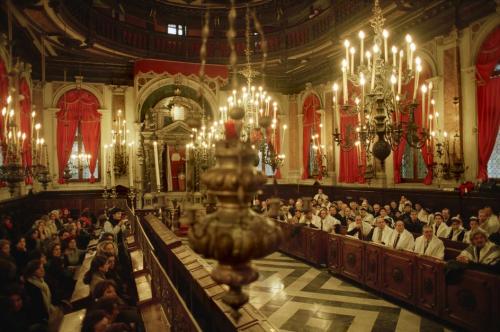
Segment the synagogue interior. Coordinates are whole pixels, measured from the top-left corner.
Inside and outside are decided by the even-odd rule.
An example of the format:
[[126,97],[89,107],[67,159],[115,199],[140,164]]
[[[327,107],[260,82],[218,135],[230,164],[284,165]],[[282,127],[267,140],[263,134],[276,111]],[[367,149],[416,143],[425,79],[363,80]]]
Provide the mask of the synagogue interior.
[[0,15],[0,332],[81,332],[239,331],[243,332],[388,331],[498,331],[500,319],[500,0],[1,0]]

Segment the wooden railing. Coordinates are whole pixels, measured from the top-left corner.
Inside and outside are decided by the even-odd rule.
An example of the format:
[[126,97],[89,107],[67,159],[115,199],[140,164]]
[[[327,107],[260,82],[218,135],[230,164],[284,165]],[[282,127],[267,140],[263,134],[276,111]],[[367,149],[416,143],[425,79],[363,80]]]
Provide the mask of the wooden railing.
[[280,247],[281,252],[301,258],[313,264],[325,263],[331,273],[340,275],[388,296],[399,300],[470,331],[495,331],[500,321],[498,315],[500,308],[500,276],[482,271],[468,269],[457,271],[445,278],[445,262],[411,252],[398,250],[340,235],[328,234],[319,230],[301,227],[280,222],[281,227],[285,235],[285,240]]
[[[201,44],[201,37],[174,36],[163,33],[145,29],[128,23],[113,19],[107,14],[90,7],[83,1],[72,0],[71,2],[61,2],[61,14],[81,31],[92,34],[97,41],[112,44],[115,48],[134,53],[148,56],[161,55],[169,55],[171,59],[178,59],[186,61],[199,61],[199,52]],[[268,43],[268,52],[270,56],[277,55],[289,50],[306,46],[324,40],[331,39],[334,34],[334,29],[340,25],[349,23],[354,16],[364,12],[369,13],[371,0],[343,0],[333,2],[332,6],[327,8],[316,17],[301,22],[293,26],[288,26],[282,30],[266,34],[266,39]],[[230,50],[225,37],[211,37],[207,47],[207,55],[209,63],[226,63]],[[244,55],[245,43],[245,37],[238,37],[235,41],[235,47],[239,55]],[[255,45],[254,56],[261,57],[260,36],[252,36],[251,44]]]
[[245,305],[240,309],[241,317],[237,322],[230,314],[230,308],[222,302],[221,296],[225,291],[223,287],[215,282],[210,275],[212,267],[207,262],[185,245],[157,218],[153,215],[147,215],[140,220],[155,249],[156,256],[161,266],[190,311],[203,331],[269,331],[276,330],[259,311],[250,304]]

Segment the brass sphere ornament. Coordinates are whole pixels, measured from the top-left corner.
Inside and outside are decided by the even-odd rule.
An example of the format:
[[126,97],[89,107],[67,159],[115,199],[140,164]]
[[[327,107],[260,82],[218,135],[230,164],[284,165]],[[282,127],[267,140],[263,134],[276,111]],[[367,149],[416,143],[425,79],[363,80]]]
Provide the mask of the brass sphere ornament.
[[232,120],[241,120],[243,119],[245,115],[245,111],[242,107],[238,106],[234,106],[230,108],[228,114]]
[[264,129],[268,129],[272,122],[272,120],[270,116],[269,116],[263,116],[259,118],[259,126]]
[[254,165],[257,153],[248,142],[241,142],[239,132],[229,135],[226,129],[226,139],[217,143],[215,149],[216,165],[203,174],[201,180],[207,187],[207,195],[217,197],[217,208],[215,212],[207,215],[200,220],[194,217],[188,234],[190,243],[194,251],[208,258],[216,259],[218,263],[211,275],[215,281],[229,286],[229,290],[222,296],[222,301],[231,307],[233,319],[239,320],[240,315],[239,310],[248,300],[248,295],[242,291],[242,287],[258,279],[258,272],[252,265],[251,260],[264,257],[277,249],[282,239],[282,231],[274,221],[265,216],[258,214],[249,208],[250,203],[258,189],[266,182],[266,178],[262,173],[257,171]]

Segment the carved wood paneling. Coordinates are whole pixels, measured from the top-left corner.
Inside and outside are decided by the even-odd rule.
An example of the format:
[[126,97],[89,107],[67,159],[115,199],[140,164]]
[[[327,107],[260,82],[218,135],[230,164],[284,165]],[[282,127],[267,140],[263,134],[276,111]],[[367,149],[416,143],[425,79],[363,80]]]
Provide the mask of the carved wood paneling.
[[380,270],[381,264],[381,256],[382,248],[378,246],[374,245],[365,245],[365,254],[364,283],[368,286],[372,288],[379,289],[381,281],[380,283],[381,274]]
[[346,238],[342,238],[341,243],[342,243],[341,256],[341,266],[340,268],[341,274],[354,280],[361,283],[363,282],[364,253],[364,244],[362,241]]
[[494,331],[498,326],[498,312],[492,310],[498,302],[498,287],[499,279],[493,275],[476,271],[464,270],[455,278],[459,280],[449,280],[446,286],[444,296],[444,306],[443,313],[444,317],[457,324],[467,327],[467,329],[478,331]]
[[382,285],[381,289],[388,294],[411,303],[414,299],[414,273],[416,258],[414,254],[409,252],[392,250],[393,249],[385,249],[382,253],[381,263],[382,279],[381,278]]
[[338,237],[334,236],[328,236],[327,251],[327,265],[328,269],[332,272],[337,272],[339,271],[340,263],[340,241]]
[[419,308],[432,313],[440,313],[442,307],[440,295],[442,294],[444,282],[444,265],[442,261],[438,261],[432,258],[422,256],[417,258],[416,275],[416,303]]

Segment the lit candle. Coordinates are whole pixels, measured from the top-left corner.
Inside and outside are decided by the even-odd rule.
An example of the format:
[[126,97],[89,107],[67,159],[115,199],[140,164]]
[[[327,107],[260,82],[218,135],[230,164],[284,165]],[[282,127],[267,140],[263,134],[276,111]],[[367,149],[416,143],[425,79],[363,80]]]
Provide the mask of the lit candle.
[[391,85],[391,90],[394,97],[395,94],[395,85],[397,81],[397,79],[394,74],[392,74],[390,79]]
[[161,188],[160,181],[159,165],[158,154],[158,145],[156,141],[153,142],[154,150],[154,155],[155,169],[156,181],[157,187],[157,191],[159,192]]
[[334,100],[334,106],[336,109],[338,102],[338,87],[337,83],[335,83],[333,84]]
[[114,165],[114,161],[116,144],[112,144],[110,147],[111,151],[109,158],[110,158],[110,170],[111,184],[111,188],[115,187],[115,178]]
[[103,162],[103,184],[104,188],[107,188],[107,153],[108,145],[104,145]]
[[373,59],[372,73],[371,82],[370,91],[373,91],[375,83],[375,78],[376,64],[378,56],[378,54],[380,50],[378,46],[378,45],[375,44],[373,47],[373,54],[374,52]]
[[342,63],[343,82],[343,93],[344,105],[347,105],[348,101],[347,81],[347,63],[345,59],[344,59]]
[[371,53],[372,52],[368,51],[366,53],[367,62],[367,66],[370,67],[371,65],[371,60],[370,62],[371,58]]
[[280,143],[281,144],[283,144],[285,136],[285,132],[287,129],[287,125],[285,125],[287,124],[283,125],[282,136]]
[[351,58],[350,65],[350,70],[352,76],[354,73],[354,61],[355,49],[356,48],[352,47],[350,49]]
[[356,141],[355,144],[357,153],[358,165],[361,165],[361,154],[360,141]]
[[426,108],[425,101],[425,96],[427,92],[427,87],[424,83],[421,88],[421,97],[422,101],[421,104],[421,111],[422,125],[424,128],[425,124],[425,112]]
[[129,187],[132,188],[134,187],[134,178],[133,167],[134,157],[133,159],[134,154],[133,143],[130,143],[129,146]]
[[397,56],[397,47],[393,46],[392,45],[391,51],[392,51],[393,67],[396,68],[397,58],[396,60]]
[[413,55],[416,49],[416,45],[413,43],[411,43],[410,46],[410,50],[409,65],[409,69],[412,70]]
[[[407,58],[410,59],[410,45],[412,42],[412,38],[408,33],[405,37],[406,43],[406,54]],[[409,62],[407,62],[407,65],[410,70],[411,68],[411,63]]]
[[366,80],[363,73],[360,73],[360,83],[362,90],[361,101],[362,99],[362,107],[364,110],[365,100],[365,88]]
[[345,51],[346,57],[345,55],[346,63],[347,68],[349,68],[349,48],[350,44],[349,40],[345,40],[344,43]]
[[428,87],[427,104],[428,109],[427,112],[429,114],[431,114],[431,104],[432,92],[433,86],[432,82],[429,82]]
[[360,39],[360,62],[361,66],[363,64],[364,56],[364,41],[365,35],[364,31],[359,31],[359,33],[358,35]]
[[416,68],[416,73],[414,85],[414,90],[413,99],[415,102],[417,95],[418,86],[419,80],[419,75],[421,71],[421,67],[419,64]]
[[401,93],[402,75],[402,66],[403,52],[404,54],[403,50],[400,50],[399,55],[399,60],[398,77],[398,95],[402,94]]
[[384,29],[383,31],[384,47],[384,60],[386,64],[388,61],[388,53],[387,40],[389,35],[388,31]]

